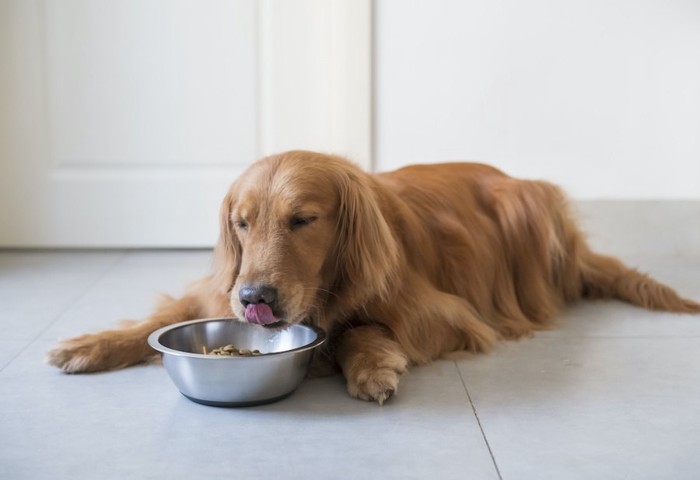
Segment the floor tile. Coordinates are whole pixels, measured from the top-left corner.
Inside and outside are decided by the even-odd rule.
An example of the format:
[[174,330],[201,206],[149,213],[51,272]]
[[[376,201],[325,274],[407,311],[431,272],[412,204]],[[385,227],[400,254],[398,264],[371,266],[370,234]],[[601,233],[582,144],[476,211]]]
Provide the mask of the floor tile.
[[199,274],[204,275],[209,272],[213,256],[211,249],[190,249],[186,250],[136,250],[130,251],[120,263],[124,267],[132,266],[157,268],[162,267],[175,267],[190,270],[195,269]]
[[179,394],[160,365],[150,365],[94,375],[66,375],[41,363],[42,350],[48,347],[48,341],[37,342],[0,374],[0,424],[4,433],[0,438],[0,478],[34,478],[116,478],[199,478],[223,475],[241,478],[318,478],[355,479],[370,476],[386,479],[435,478],[446,479],[476,478],[497,479],[496,471],[453,361],[441,361],[407,374],[397,396],[383,407],[348,397],[340,377],[305,380],[299,390],[286,400],[266,406],[235,409],[224,409],[197,405]]
[[700,216],[700,202],[695,200],[683,201],[619,201],[599,200],[597,201],[581,201],[574,204],[574,210],[579,218],[581,227],[588,237],[593,247],[601,252],[625,257],[632,254],[645,253],[663,257],[675,256],[696,257],[700,256],[700,224],[697,220]]
[[67,338],[84,333],[90,333],[107,328],[113,328],[124,320],[143,320],[151,314],[161,294],[177,296],[182,295],[189,284],[208,274],[210,254],[197,251],[160,252],[154,251],[144,251],[129,253],[67,309],[41,336],[45,339]]
[[86,290],[112,267],[118,260],[124,256],[124,252],[24,252],[2,251],[0,255],[0,323],[5,331],[3,339],[31,340],[54,321],[59,315],[73,304],[80,296]]
[[[289,399],[271,405],[240,409],[221,409],[196,405],[178,393],[162,366],[154,364],[94,375],[67,375],[44,363],[44,356],[55,340],[115,326],[119,320],[148,316],[159,293],[181,295],[188,283],[210,273],[211,251],[125,250],[84,252],[0,252],[0,324],[5,332],[0,341],[0,479],[71,478],[197,478],[219,476],[292,479],[301,478],[463,479],[538,479],[697,478],[700,460],[696,452],[700,436],[700,317],[650,312],[619,302],[581,302],[562,312],[559,329],[537,333],[532,339],[503,343],[492,353],[415,368],[403,379],[397,396],[382,407],[349,398],[341,378],[307,379]],[[621,256],[628,264],[654,276],[690,298],[700,299],[700,223],[692,221],[700,204],[676,202],[670,207],[644,203],[586,202],[584,225],[596,250]]]
[[25,340],[0,340],[0,371],[2,371],[23,349],[27,346],[29,342]]
[[598,301],[594,302],[581,302],[567,309],[556,320],[557,328],[536,333],[537,337],[643,337],[700,337],[700,316],[696,315],[649,311],[618,301]]
[[[560,328],[539,333],[540,336],[620,336],[679,337],[700,336],[700,315],[680,314],[665,312],[650,311],[619,301],[588,301],[584,300],[567,308],[557,319]],[[645,255],[638,255],[641,264],[646,268],[639,268],[657,279],[677,289],[684,296],[700,303],[700,258],[662,258]]]
[[634,479],[656,478],[695,479],[700,468],[700,459],[696,447],[700,442],[700,339],[696,338],[540,338],[503,344],[495,353],[458,361],[459,366],[503,479],[579,478]]

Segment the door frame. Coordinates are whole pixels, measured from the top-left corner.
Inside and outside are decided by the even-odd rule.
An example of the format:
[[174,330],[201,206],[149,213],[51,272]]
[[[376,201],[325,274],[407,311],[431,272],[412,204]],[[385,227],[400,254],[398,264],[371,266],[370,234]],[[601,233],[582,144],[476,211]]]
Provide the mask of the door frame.
[[[372,123],[372,0],[304,0],[286,1],[262,0],[259,4],[259,46],[260,150],[263,155],[300,147],[330,152],[346,156],[367,170],[373,166]],[[315,78],[314,84],[305,84],[304,78]]]

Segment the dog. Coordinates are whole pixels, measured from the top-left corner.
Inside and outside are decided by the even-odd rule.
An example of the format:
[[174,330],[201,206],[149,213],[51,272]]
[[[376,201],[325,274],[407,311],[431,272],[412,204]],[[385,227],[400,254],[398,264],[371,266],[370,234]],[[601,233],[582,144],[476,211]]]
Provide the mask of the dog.
[[487,352],[498,340],[517,339],[549,327],[565,305],[583,299],[616,298],[650,310],[700,313],[700,304],[680,297],[674,290],[627,266],[617,259],[593,252],[575,223],[562,190],[549,182],[515,179],[488,165],[473,163],[452,163],[408,166],[389,173],[368,174],[344,158],[307,151],[292,151],[261,159],[248,168],[231,187],[220,208],[220,236],[214,249],[212,274],[190,286],[182,298],[165,297],[148,319],[131,327],[84,335],[60,343],[47,354],[47,361],[69,373],[91,372],[113,369],[144,362],[156,353],[147,345],[148,334],[163,326],[197,318],[230,317],[278,330],[299,322],[324,328],[330,338],[312,360],[312,374],[343,373],[350,396],[382,404],[396,392],[401,377],[411,365],[423,364],[454,351]]

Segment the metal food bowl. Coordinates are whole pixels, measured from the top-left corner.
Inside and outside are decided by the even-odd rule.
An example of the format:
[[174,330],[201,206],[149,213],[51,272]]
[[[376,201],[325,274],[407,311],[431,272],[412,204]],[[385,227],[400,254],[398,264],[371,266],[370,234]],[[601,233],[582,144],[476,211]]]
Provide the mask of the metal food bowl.
[[[278,401],[293,393],[305,376],[315,348],[325,341],[326,335],[320,328],[302,325],[291,325],[283,329],[272,329],[229,318],[214,318],[189,321],[168,326],[155,331],[148,338],[149,345],[156,350],[163,353],[163,363],[169,375],[182,394],[192,401],[206,405],[227,407],[256,405]],[[237,349],[260,350],[260,356],[220,356],[202,353],[231,344]]]

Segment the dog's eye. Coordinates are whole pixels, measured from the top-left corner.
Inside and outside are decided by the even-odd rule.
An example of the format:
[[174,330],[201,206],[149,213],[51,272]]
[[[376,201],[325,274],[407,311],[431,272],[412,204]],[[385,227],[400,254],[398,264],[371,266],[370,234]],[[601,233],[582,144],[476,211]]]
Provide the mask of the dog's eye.
[[246,221],[242,220],[237,220],[239,221],[234,222],[235,226],[241,230],[247,230],[248,228],[248,224]]
[[318,218],[314,216],[305,217],[297,216],[293,216],[290,221],[290,228],[293,230],[303,227],[312,223]]

